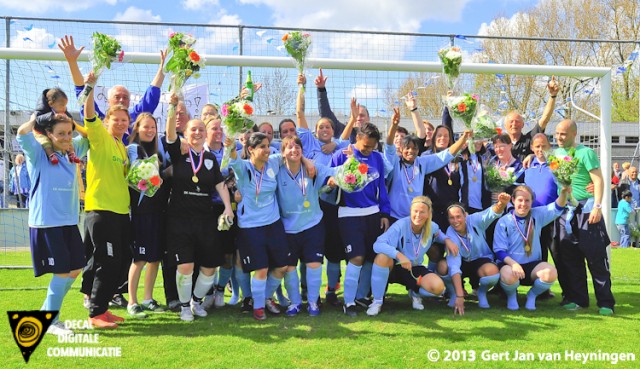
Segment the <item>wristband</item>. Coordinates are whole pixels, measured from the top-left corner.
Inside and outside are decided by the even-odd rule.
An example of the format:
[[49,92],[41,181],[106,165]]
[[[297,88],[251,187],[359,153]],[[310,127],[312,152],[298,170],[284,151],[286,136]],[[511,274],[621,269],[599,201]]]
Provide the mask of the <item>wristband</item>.
[[412,112],[419,110],[418,109],[416,106],[415,108],[410,110]]
[[557,95],[553,96],[551,96],[549,97],[554,99],[558,96]]
[[602,208],[602,204],[597,204],[595,205],[594,206],[595,209],[600,209]]

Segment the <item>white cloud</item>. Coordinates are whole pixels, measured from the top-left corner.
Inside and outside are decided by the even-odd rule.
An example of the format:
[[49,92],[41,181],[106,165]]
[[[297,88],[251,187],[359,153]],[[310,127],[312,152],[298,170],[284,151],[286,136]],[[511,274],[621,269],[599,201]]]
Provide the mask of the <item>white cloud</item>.
[[273,19],[276,26],[355,30],[372,30],[402,32],[417,32],[422,22],[431,20],[455,22],[461,20],[461,14],[464,7],[471,0],[449,0],[445,7],[441,2],[431,1],[398,0],[394,1],[382,0],[354,0],[350,1],[336,0],[327,0],[321,3],[317,2],[281,0],[238,0],[244,4],[262,5],[272,9]]
[[147,10],[141,9],[133,6],[129,6],[123,13],[118,12],[114,18],[114,20],[119,21],[144,22],[161,22],[161,16],[157,15],[153,15],[152,10]]
[[[518,24],[522,22],[527,20],[528,14],[519,12],[514,14],[508,19],[503,17],[498,18],[493,20],[489,23],[483,22],[480,26],[478,31],[478,35],[483,36],[489,35],[489,32],[499,30],[501,34],[510,35],[519,35],[519,29]],[[496,34],[496,31],[491,34]]]
[[61,9],[66,12],[75,12],[85,10],[93,7],[101,3],[106,3],[110,5],[114,5],[117,4],[118,0],[68,0],[62,1],[40,0],[19,1],[13,0],[0,0],[0,7],[11,10],[24,11],[36,14],[40,14],[45,13],[51,10],[57,10]]
[[188,10],[198,10],[211,6],[218,6],[219,4],[219,0],[183,0],[181,3],[184,8]]
[[12,48],[44,49],[49,48],[49,45],[55,42],[56,38],[44,28],[33,28],[29,31],[21,30],[17,30],[17,35],[12,38],[11,43]]
[[367,100],[375,100],[383,98],[384,94],[382,90],[377,87],[377,85],[371,84],[357,84],[345,97],[348,99],[355,97],[358,101]]

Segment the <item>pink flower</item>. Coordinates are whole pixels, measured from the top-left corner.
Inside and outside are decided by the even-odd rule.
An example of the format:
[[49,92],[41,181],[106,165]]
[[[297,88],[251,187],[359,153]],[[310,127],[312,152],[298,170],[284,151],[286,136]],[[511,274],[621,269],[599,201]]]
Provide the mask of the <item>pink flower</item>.
[[345,175],[344,178],[345,183],[350,184],[355,184],[356,182],[356,178],[354,174],[350,173],[349,173]]
[[169,38],[173,38],[176,34],[176,32],[173,32],[169,34]]
[[570,162],[572,159],[570,156],[566,156],[562,159],[564,159],[564,161]]
[[121,62],[123,61],[124,55],[124,53],[125,55],[124,50],[122,50],[119,55],[118,57],[118,61]]
[[226,104],[222,106],[221,110],[221,114],[226,117],[228,114],[228,104],[227,106]]
[[506,171],[500,170],[499,173],[501,177],[506,178],[508,177],[508,173]]
[[477,101],[479,100],[479,96],[477,94],[473,94],[471,97],[475,100]]
[[138,189],[142,191],[146,191],[148,189],[147,184],[148,184],[146,180],[143,179],[139,181],[138,185]]

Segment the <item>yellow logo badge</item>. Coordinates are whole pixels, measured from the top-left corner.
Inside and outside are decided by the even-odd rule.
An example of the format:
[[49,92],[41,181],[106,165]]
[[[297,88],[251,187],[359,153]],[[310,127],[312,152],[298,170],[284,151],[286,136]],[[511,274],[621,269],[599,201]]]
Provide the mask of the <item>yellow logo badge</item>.
[[47,330],[58,313],[58,311],[42,311],[36,310],[34,311],[9,311],[7,312],[12,333],[17,345],[20,349],[24,360],[28,363],[30,357],[41,341],[44,334]]

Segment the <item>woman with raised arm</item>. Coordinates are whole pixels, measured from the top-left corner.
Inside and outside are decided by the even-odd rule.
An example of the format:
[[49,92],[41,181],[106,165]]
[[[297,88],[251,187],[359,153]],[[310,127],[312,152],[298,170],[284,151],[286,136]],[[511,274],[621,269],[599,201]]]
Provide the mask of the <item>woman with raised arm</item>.
[[[181,308],[180,319],[184,321],[193,321],[195,315],[199,317],[206,317],[207,313],[202,306],[202,300],[213,285],[217,267],[225,262],[223,251],[216,228],[217,220],[214,216],[212,196],[216,191],[224,204],[223,215],[232,220],[234,216],[231,206],[230,197],[219,168],[215,155],[205,150],[206,131],[205,124],[199,119],[190,119],[186,126],[183,136],[190,148],[186,154],[181,153],[179,140],[176,129],[176,114],[170,114],[167,123],[167,150],[171,158],[173,169],[170,200],[167,212],[167,251],[177,265],[176,282]],[[194,261],[200,266],[198,276],[193,287]],[[174,95],[169,103],[175,107],[179,99]]]
[[[60,311],[63,300],[78,275],[86,264],[80,232],[77,226],[79,215],[78,171],[75,164],[64,158],[73,144],[77,156],[85,156],[89,146],[87,139],[80,137],[73,138],[73,122],[65,115],[55,115],[46,133],[51,142],[54,154],[60,157],[59,165],[50,166],[48,157],[43,148],[34,137],[33,130],[35,123],[35,114],[30,120],[19,127],[16,139],[22,148],[26,158],[29,175],[33,180],[31,188],[31,202],[29,210],[29,221],[30,243],[35,277],[49,273],[53,274],[48,288],[47,295],[41,310]],[[56,316],[46,333],[58,335],[72,334]]]

